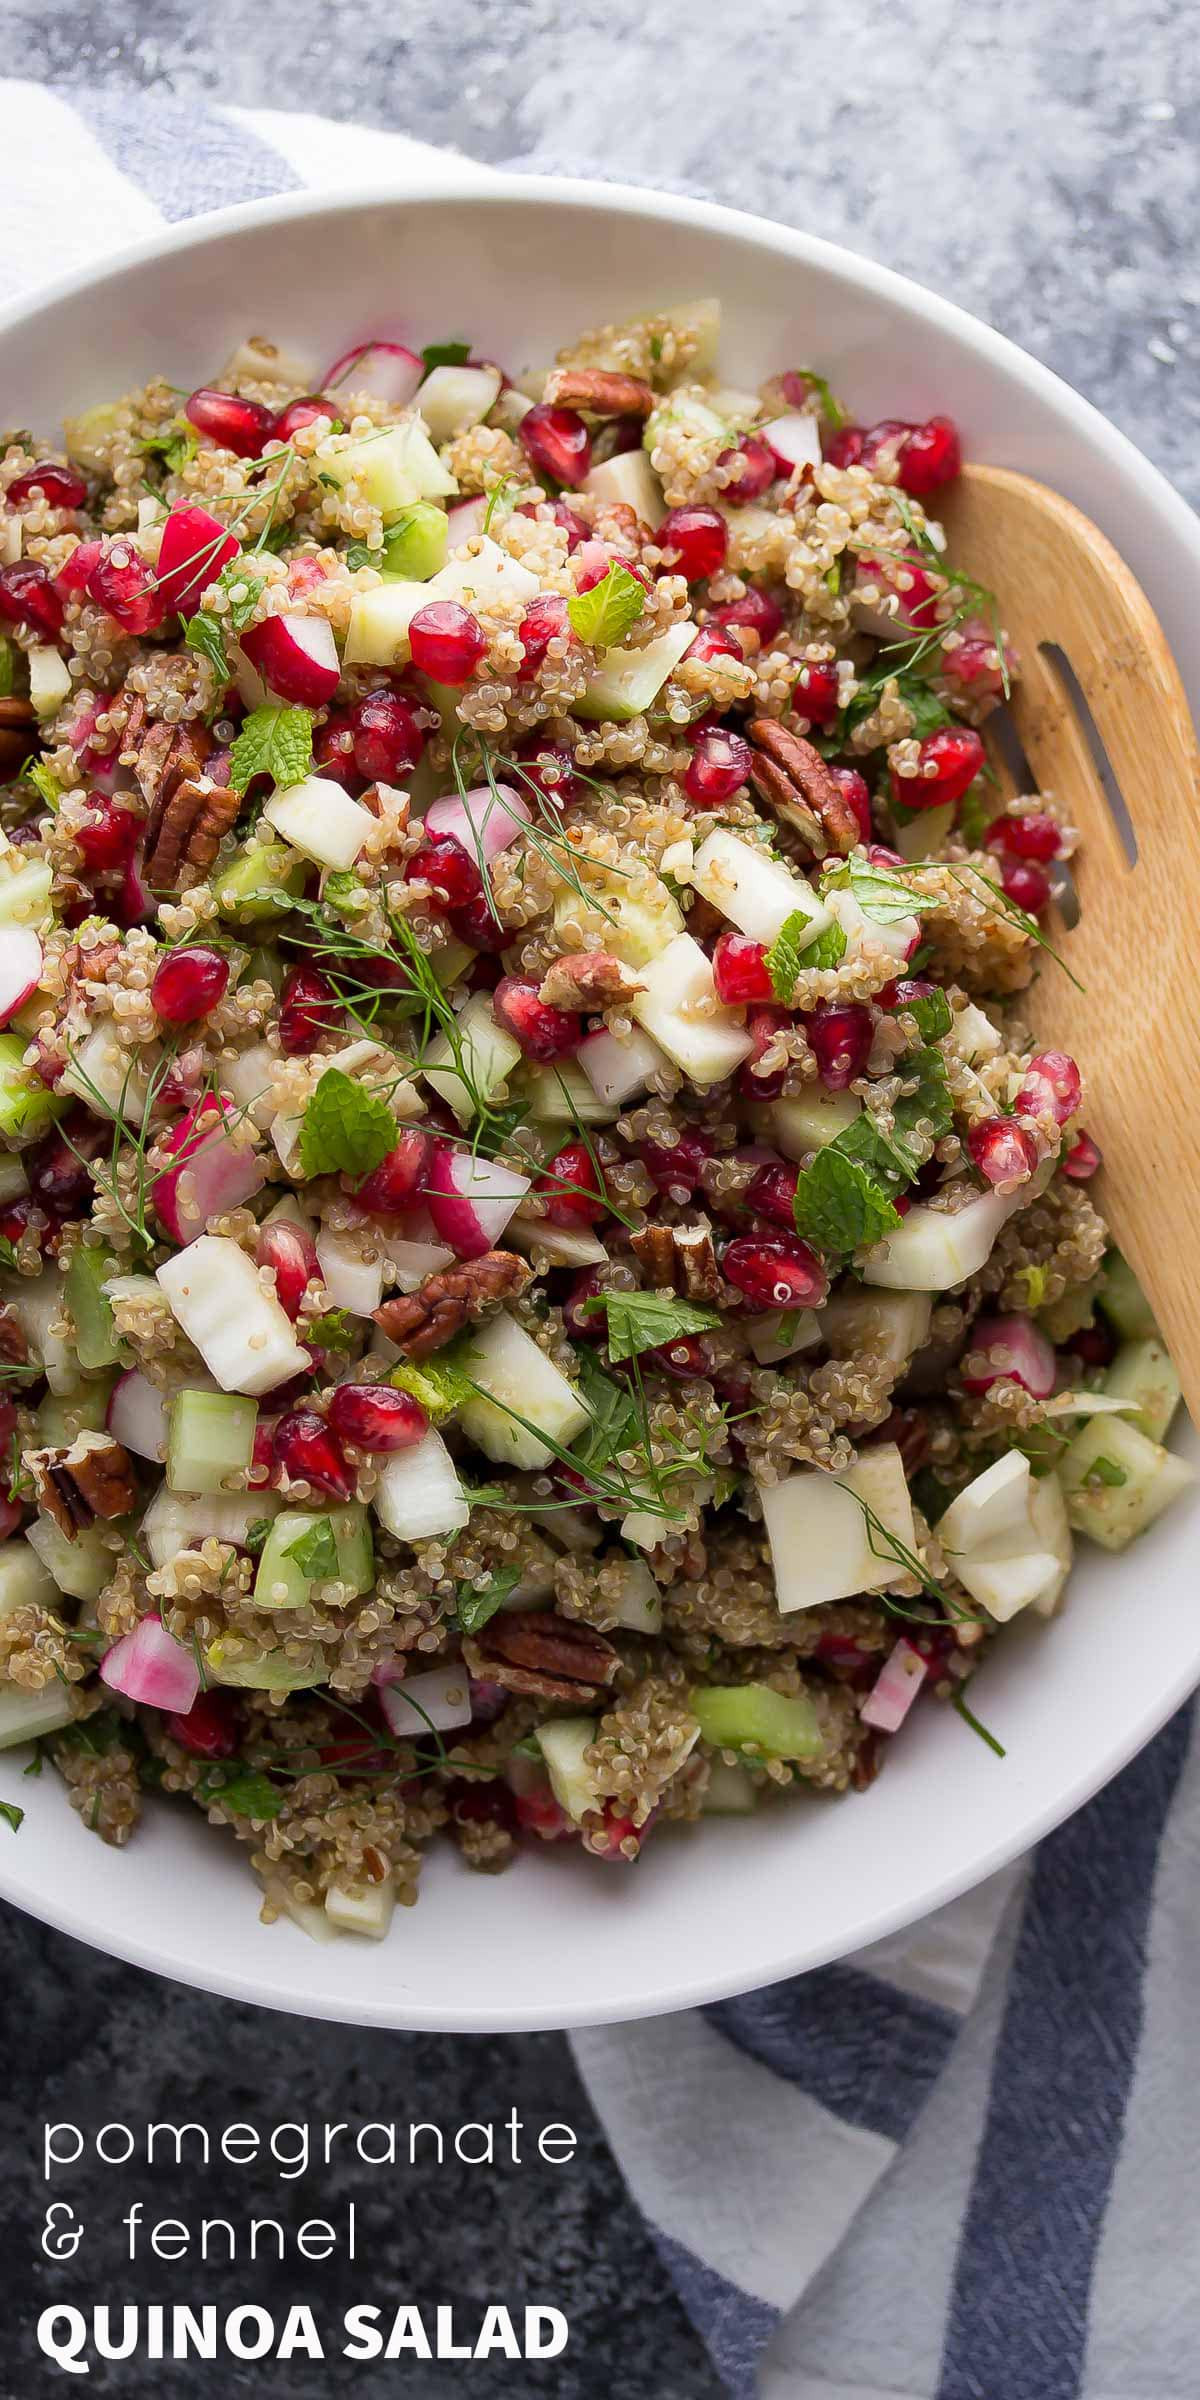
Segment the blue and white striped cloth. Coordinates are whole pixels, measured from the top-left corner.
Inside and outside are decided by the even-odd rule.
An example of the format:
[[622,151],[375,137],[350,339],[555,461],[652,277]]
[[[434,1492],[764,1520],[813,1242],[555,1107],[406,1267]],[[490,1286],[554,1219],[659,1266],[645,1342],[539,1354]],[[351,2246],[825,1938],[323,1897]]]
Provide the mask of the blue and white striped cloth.
[[[1094,1802],[1025,1861],[901,1936],[805,1978],[689,2015],[575,2035],[575,2056],[634,2199],[730,2394],[767,2400],[1195,2400],[1200,2388],[1200,1752],[1188,1709]],[[70,94],[0,83],[0,193],[6,237],[0,248],[0,303],[172,220],[279,190],[437,171],[438,155],[403,137],[302,116],[205,109],[195,101],[76,90]]]

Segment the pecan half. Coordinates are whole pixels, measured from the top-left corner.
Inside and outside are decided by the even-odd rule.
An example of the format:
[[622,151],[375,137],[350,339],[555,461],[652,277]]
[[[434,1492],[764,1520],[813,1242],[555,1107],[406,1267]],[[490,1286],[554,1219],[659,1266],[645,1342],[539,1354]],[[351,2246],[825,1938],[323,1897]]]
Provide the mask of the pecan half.
[[203,874],[212,865],[223,837],[237,817],[240,799],[230,787],[213,783],[208,777],[172,782],[168,776],[148,821],[142,873],[152,889],[163,891],[176,885],[185,866]]
[[599,1011],[627,1000],[645,987],[629,968],[614,956],[603,952],[586,952],[559,957],[552,963],[540,987],[538,996],[542,1002],[568,1011]]
[[598,418],[611,419],[633,416],[648,419],[656,403],[652,388],[641,379],[623,372],[568,365],[553,369],[546,379],[543,397],[548,405],[574,407]]
[[764,802],[798,830],[818,857],[832,850],[846,856],[862,838],[858,820],[830,768],[811,743],[771,718],[754,718],[745,729],[755,750],[749,779]]
[[0,1305],[0,1358],[9,1364],[22,1365],[28,1362],[29,1354],[28,1341],[24,1328],[12,1308],[6,1305]]
[[630,1246],[652,1287],[673,1290],[675,1278],[675,1247],[672,1229],[668,1226],[651,1223],[630,1234]]
[[37,746],[36,720],[31,701],[18,697],[0,698],[0,783],[15,776],[32,748]]
[[415,1292],[390,1299],[374,1312],[375,1324],[411,1358],[418,1361],[442,1348],[469,1322],[476,1321],[505,1300],[518,1296],[530,1282],[531,1270],[525,1261],[509,1251],[493,1250],[427,1278]]
[[101,1518],[116,1519],[130,1512],[137,1498],[132,1463],[125,1448],[109,1435],[84,1429],[70,1445],[24,1452],[24,1462],[36,1481],[39,1505],[69,1540]]
[[590,1626],[550,1611],[514,1611],[499,1613],[480,1633],[464,1642],[463,1653],[469,1671],[481,1680],[498,1682],[507,1689],[551,1700],[572,1701],[594,1697],[612,1682],[619,1664],[619,1654],[612,1643]]
[[631,1235],[630,1245],[652,1284],[657,1288],[674,1289],[682,1296],[698,1302],[719,1299],[722,1286],[711,1229],[706,1225],[674,1226],[649,1224]]

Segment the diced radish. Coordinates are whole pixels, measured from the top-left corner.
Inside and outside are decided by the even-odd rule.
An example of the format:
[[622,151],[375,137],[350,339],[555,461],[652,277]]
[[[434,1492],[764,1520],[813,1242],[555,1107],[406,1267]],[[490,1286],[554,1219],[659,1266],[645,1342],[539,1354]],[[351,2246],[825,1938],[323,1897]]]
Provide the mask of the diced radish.
[[261,1286],[255,1262],[230,1238],[203,1234],[157,1269],[157,1279],[176,1318],[194,1344],[221,1388],[256,1396],[308,1370],[308,1353],[296,1342],[294,1328],[278,1301]]
[[437,1233],[461,1258],[476,1258],[495,1247],[519,1203],[531,1188],[530,1179],[478,1154],[444,1143],[437,1145],[427,1174],[426,1191],[430,1215]]
[[119,1377],[110,1396],[106,1416],[107,1429],[131,1454],[158,1463],[166,1462],[168,1442],[168,1413],[163,1393],[139,1369],[130,1369]]
[[380,1686],[380,1705],[392,1733],[401,1738],[418,1740],[434,1729],[442,1731],[463,1727],[471,1721],[474,1711],[468,1674],[461,1662]]
[[228,528],[203,507],[191,505],[172,508],[163,524],[156,570],[160,595],[167,610],[193,614],[205,590],[217,579],[225,565],[239,554],[240,544]]
[[373,1503],[380,1524],[400,1541],[415,1542],[460,1531],[469,1519],[470,1505],[449,1452],[440,1434],[432,1428],[414,1448],[386,1456],[380,1464]]
[[243,651],[273,694],[288,702],[313,708],[331,700],[340,679],[341,667],[331,624],[321,617],[290,614],[270,617],[247,629],[240,638]]
[[289,844],[321,866],[344,872],[354,865],[375,823],[370,811],[360,805],[331,778],[313,775],[291,786],[275,790],[261,812]]
[[578,1052],[578,1061],[599,1100],[608,1105],[619,1105],[643,1091],[651,1079],[667,1062],[665,1051],[640,1027],[622,1040],[603,1027],[584,1038]]
[[499,393],[501,382],[499,370],[493,367],[482,367],[441,365],[431,370],[416,395],[418,409],[433,442],[440,445],[480,422],[490,411]]
[[381,1303],[383,1291],[383,1249],[373,1235],[365,1247],[362,1235],[353,1231],[337,1232],[326,1229],[317,1236],[316,1253],[331,1305],[357,1316],[368,1317]]
[[403,408],[412,400],[425,377],[426,370],[422,358],[402,344],[380,341],[363,343],[347,351],[332,364],[322,379],[321,391],[327,393],[343,387],[352,394],[367,394],[394,407]]
[[27,926],[13,925],[0,928],[0,1028],[6,1027],[36,989],[43,963],[42,943],[37,933]]
[[150,889],[143,876],[141,845],[126,866],[121,893],[121,921],[126,926],[149,923],[157,916],[160,904],[158,896]]
[[1054,1348],[1040,1328],[1026,1315],[1000,1315],[980,1317],[971,1331],[959,1371],[965,1390],[979,1394],[1001,1379],[1013,1380],[1037,1399],[1047,1399],[1053,1392],[1058,1372]]
[[816,416],[802,412],[788,412],[762,426],[759,431],[773,454],[782,473],[789,474],[797,467],[821,464],[821,454],[819,426]]
[[172,1713],[187,1714],[200,1691],[200,1672],[193,1651],[174,1638],[156,1616],[148,1616],[108,1650],[100,1662],[100,1678],[109,1688],[134,1702]]
[[927,1663],[906,1639],[902,1638],[895,1644],[870,1692],[863,1702],[860,1713],[863,1722],[881,1732],[895,1733],[903,1722],[927,1674]]
[[436,800],[427,811],[424,822],[428,836],[455,839],[473,860],[486,864],[519,837],[524,826],[530,823],[532,812],[526,801],[510,786],[498,783],[494,792],[489,785],[474,788],[460,798],[456,793]]
[[485,517],[489,503],[486,495],[480,495],[454,503],[447,511],[448,546],[453,549],[483,534]]
[[223,1103],[209,1096],[163,1137],[161,1146],[178,1162],[153,1180],[152,1199],[157,1216],[171,1239],[184,1246],[195,1241],[210,1220],[243,1205],[265,1182],[265,1167],[254,1148],[235,1138]]

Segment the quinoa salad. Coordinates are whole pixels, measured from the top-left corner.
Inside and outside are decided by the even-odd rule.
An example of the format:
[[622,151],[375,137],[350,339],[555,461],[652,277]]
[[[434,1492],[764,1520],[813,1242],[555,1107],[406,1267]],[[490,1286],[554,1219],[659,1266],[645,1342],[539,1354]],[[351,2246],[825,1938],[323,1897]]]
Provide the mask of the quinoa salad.
[[24,429],[0,435],[0,1714],[5,1819],[17,1833],[51,1764],[87,1828],[123,1845],[145,1806],[191,1806],[246,1849],[267,1918],[380,1938],[438,1835],[484,1872],[540,1842],[624,1866],[677,1823],[862,1790],[938,1702],[997,1749],[967,1690],[998,1628],[1061,1608],[1077,1535],[1120,1550],[1172,1500],[1191,1472],[1163,1446],[1179,1389],[1146,1302],[1095,1207],[1081,1063],[1035,1044],[1021,1013],[1032,976],[1062,972],[1041,925],[1076,840],[1052,796],[1000,797],[979,731],[1020,672],[996,597],[954,569],[936,513],[962,462],[952,421],[853,423],[818,371],[785,361],[758,391],[722,381],[716,307],[702,302],[577,336],[548,368],[477,356],[468,339],[364,342],[327,368],[252,337],[195,392],[163,380],[66,421],[64,448]]

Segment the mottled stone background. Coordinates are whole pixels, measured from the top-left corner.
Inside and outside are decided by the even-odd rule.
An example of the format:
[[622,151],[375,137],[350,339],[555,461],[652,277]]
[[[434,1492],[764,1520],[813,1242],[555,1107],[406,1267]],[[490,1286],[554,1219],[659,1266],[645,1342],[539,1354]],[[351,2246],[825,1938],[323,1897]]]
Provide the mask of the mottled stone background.
[[[490,160],[688,187],[826,234],[909,272],[983,315],[1062,373],[1128,431],[1193,500],[1200,497],[1200,265],[1195,254],[1200,57],[1194,10],[1173,0],[1011,0],[999,11],[948,0],[769,0],[647,7],[638,0],[415,0],[386,12],[339,0],[226,0],[200,10],[194,0],[59,0],[40,9],[4,0],[5,71],[73,86],[192,95],[250,106],[293,106],[398,129]],[[28,2321],[66,2279],[36,2260],[38,2128],[44,2116],[75,2121],[396,2116],[454,2121],[518,2106],[532,2123],[565,2118],[584,2135],[574,2168],[333,2175],[319,2205],[331,2212],[358,2195],[377,2265],[365,2276],[330,2267],[261,2280],[259,2297],[406,2295],[423,2301],[553,2297],[572,2315],[572,2348],[563,2366],[395,2369],[119,2366],[93,2375],[87,2389],[131,2394],[276,2393],[300,2400],[401,2388],[416,2400],[543,2393],[565,2400],[717,2400],[718,2387],[620,2188],[562,2042],[553,2036],[475,2043],[304,2025],[163,1986],[11,1915],[0,1916],[0,1960],[11,2066],[0,2108],[0,2238],[9,2302],[0,2332],[0,2400],[65,2389],[61,2376],[29,2366]],[[209,2212],[274,2213],[279,2188],[267,2175],[205,2186]],[[178,2269],[150,2284],[94,2271],[71,2278],[72,2295],[183,2296]],[[124,2184],[96,2171],[71,2187],[95,2234]],[[196,2210],[195,2183],[160,2175],[151,2194],[156,2215]],[[247,2297],[245,2277],[213,2273],[206,2290],[216,2300]]]

